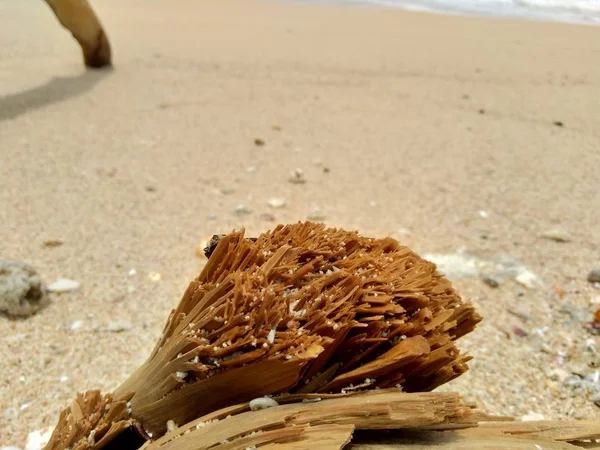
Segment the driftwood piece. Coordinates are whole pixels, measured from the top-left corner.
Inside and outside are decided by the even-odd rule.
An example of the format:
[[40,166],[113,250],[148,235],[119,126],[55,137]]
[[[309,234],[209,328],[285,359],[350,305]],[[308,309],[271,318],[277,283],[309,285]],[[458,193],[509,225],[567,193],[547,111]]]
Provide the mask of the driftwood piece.
[[[207,251],[209,259],[199,276],[191,282],[180,302],[167,319],[163,332],[149,358],[113,394],[102,396],[96,392],[85,394],[89,401],[84,408],[73,405],[63,412],[46,450],[83,450],[102,447],[135,450],[140,440],[159,439],[171,427],[192,422],[200,417],[267,394],[282,395],[280,401],[293,401],[295,395],[315,393],[321,395],[390,388],[411,392],[429,391],[465,373],[470,358],[460,354],[455,341],[473,329],[482,318],[455,291],[448,280],[437,272],[435,264],[425,260],[392,238],[372,239],[356,233],[308,222],[279,226],[255,239],[245,238],[243,230],[213,239]],[[392,416],[393,410],[376,411],[382,428],[397,428],[399,423],[405,423],[424,406],[417,402],[415,411],[401,410],[401,417]],[[334,423],[359,427],[366,420],[359,412],[355,419]],[[308,428],[331,423],[294,424],[306,428],[307,435],[316,436],[323,431]],[[446,422],[430,411],[432,425]],[[110,415],[114,407],[123,415]],[[341,397],[330,401],[345,403]]]
[[353,443],[346,447],[346,450],[476,450],[581,450],[582,447],[563,442],[541,438],[533,439],[529,438],[525,439],[508,435],[487,435],[478,433],[462,432],[420,432],[403,433],[402,435],[389,436],[384,439],[357,438]]
[[[284,396],[276,399],[285,404],[258,411],[250,411],[247,403],[209,414],[182,426],[146,446],[144,450],[198,450],[212,448],[219,448],[223,445],[241,445],[249,442],[247,438],[254,436],[254,442],[279,444],[285,448],[297,448],[304,439],[304,432],[288,435],[283,432],[266,435],[273,430],[306,430],[310,433],[311,428],[328,425],[349,426],[353,430],[425,429],[441,425],[460,428],[476,426],[478,422],[473,418],[480,417],[471,406],[465,404],[457,393],[404,393],[396,389],[384,390],[374,390],[351,394],[331,395]],[[348,441],[341,433],[338,442],[338,448],[342,448]]]
[[167,420],[181,424],[214,410],[269,393],[347,392],[351,390],[400,386],[406,391],[428,391],[464,373],[470,358],[459,354],[454,341],[472,330],[481,319],[470,304],[464,303],[447,279],[437,273],[435,265],[423,259],[391,238],[375,239],[361,237],[358,233],[326,228],[322,224],[301,223],[279,227],[254,239],[246,239],[242,231],[212,239],[207,251],[210,257],[201,274],[191,283],[178,306],[169,317],[163,333],[150,357],[114,394],[115,399],[130,401],[132,414],[151,434],[164,434]]
[[[283,404],[260,411],[250,411],[247,403],[217,411],[178,428],[152,443],[148,443],[143,450],[182,450],[275,448],[279,450],[306,449],[391,450],[459,449],[554,450],[574,450],[578,448],[598,448],[600,444],[593,440],[600,438],[600,421],[560,421],[514,422],[507,418],[492,417],[464,403],[456,393],[404,393],[391,389],[323,396],[319,399],[315,394],[282,396],[276,399]],[[332,425],[345,428],[326,430]]]
[[463,429],[455,431],[435,432],[423,430],[411,430],[383,434],[365,433],[355,434],[351,444],[346,449],[351,450],[424,450],[428,449],[453,450],[487,449],[526,450],[553,450],[600,449],[600,420],[584,420],[580,421],[545,421],[523,422],[482,422],[475,428]]

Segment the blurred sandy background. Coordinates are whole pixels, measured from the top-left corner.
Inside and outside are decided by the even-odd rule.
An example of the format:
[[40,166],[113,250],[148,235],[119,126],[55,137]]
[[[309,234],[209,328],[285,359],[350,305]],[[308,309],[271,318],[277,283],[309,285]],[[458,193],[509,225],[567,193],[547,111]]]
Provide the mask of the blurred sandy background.
[[[600,63],[600,28],[421,14],[382,9],[236,0],[159,2],[103,0],[94,4],[113,44],[115,69],[110,72],[85,72],[77,45],[41,2],[0,1],[0,258],[23,260],[34,266],[48,283],[63,276],[83,283],[80,291],[52,296],[50,306],[26,320],[0,319],[0,445],[23,446],[29,432],[54,425],[59,413],[78,392],[89,388],[112,389],[148,356],[168,313],[205,262],[194,253],[203,237],[245,226],[251,234],[320,214],[328,225],[352,228],[372,236],[392,235],[421,253],[452,254],[463,247],[480,259],[508,255],[534,272],[543,283],[529,288],[508,277],[493,289],[476,276],[456,280],[456,286],[488,320],[458,346],[475,356],[470,372],[451,386],[494,413],[551,418],[600,417],[589,382],[597,382],[600,339],[583,327],[600,305],[600,291],[585,279],[589,271],[600,265]],[[304,170],[305,184],[287,181],[295,168]],[[570,236],[568,243],[542,237],[557,230]],[[276,210],[266,203],[273,198],[285,198],[286,206]],[[61,240],[62,247],[45,248],[48,240]],[[583,385],[569,385],[575,375]]]

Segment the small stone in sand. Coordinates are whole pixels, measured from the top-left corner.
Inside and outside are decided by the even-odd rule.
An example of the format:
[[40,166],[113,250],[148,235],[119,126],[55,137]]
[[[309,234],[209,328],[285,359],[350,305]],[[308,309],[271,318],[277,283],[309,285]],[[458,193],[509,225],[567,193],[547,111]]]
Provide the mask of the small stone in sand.
[[105,331],[118,333],[119,332],[125,331],[130,328],[130,327],[119,322],[115,321],[113,321],[108,324]]
[[211,220],[216,220],[217,218],[216,214],[212,212],[209,212],[207,216],[208,219]]
[[587,277],[587,280],[592,283],[599,283],[600,281],[600,267],[598,267],[589,272],[589,273]]
[[265,141],[263,139],[259,138],[255,138],[254,141],[255,145],[258,146],[263,146],[265,145]]
[[158,272],[153,271],[148,274],[148,277],[151,281],[156,282],[160,281],[162,277],[160,273]]
[[50,292],[59,293],[74,291],[81,287],[81,283],[75,280],[64,278],[59,278],[48,286],[48,289]]
[[267,202],[268,206],[272,208],[277,209],[284,207],[286,204],[286,200],[282,198],[269,198]]
[[522,269],[515,278],[515,281],[525,287],[532,289],[541,285],[541,282],[538,276],[534,273],[527,269]]
[[6,260],[0,260],[0,311],[14,316],[29,316],[33,314],[49,303],[46,287],[34,269],[30,266],[20,261]]
[[205,251],[211,241],[212,237],[213,236],[204,236],[200,241],[196,247],[196,256],[201,258],[205,258],[207,256],[206,255]]
[[43,246],[45,248],[55,248],[63,245],[63,242],[59,240],[46,240],[48,241],[44,241]]
[[294,184],[302,184],[306,183],[306,179],[303,170],[299,168],[295,168],[291,173],[291,175],[288,181]]
[[242,215],[249,214],[251,213],[251,209],[247,206],[243,204],[238,204],[234,209],[234,213],[237,215]]
[[249,173],[253,173],[257,170],[256,169],[254,166],[250,166],[246,168],[246,172]]
[[500,283],[499,279],[493,276],[488,274],[485,274],[481,276],[484,283],[493,288],[495,288],[499,287]]
[[318,208],[314,208],[308,215],[306,220],[318,222],[323,221],[324,221],[326,217],[324,211],[321,209],[317,207]]
[[541,234],[541,237],[545,239],[550,240],[557,242],[564,243],[572,241],[572,236],[567,231],[560,229],[552,229],[548,230]]
[[219,189],[219,192],[223,195],[229,195],[235,193],[235,188],[231,187],[223,187]]

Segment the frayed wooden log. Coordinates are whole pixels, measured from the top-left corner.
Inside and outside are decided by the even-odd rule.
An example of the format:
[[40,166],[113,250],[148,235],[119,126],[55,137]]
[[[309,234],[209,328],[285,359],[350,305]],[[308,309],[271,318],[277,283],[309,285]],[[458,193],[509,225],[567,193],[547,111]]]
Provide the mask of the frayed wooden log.
[[[211,243],[208,262],[198,277],[191,283],[177,307],[168,318],[163,332],[148,360],[111,395],[111,401],[126,405],[127,418],[154,438],[166,433],[168,421],[184,424],[213,411],[268,394],[346,393],[358,390],[397,387],[409,392],[429,391],[466,372],[469,357],[461,355],[455,344],[456,340],[473,329],[482,318],[454,290],[448,280],[436,272],[436,266],[390,238],[376,239],[363,237],[356,233],[307,222],[278,227],[254,239],[245,238],[243,230],[216,239]],[[48,450],[77,449],[78,442],[67,430],[77,416],[71,413],[59,423]]]

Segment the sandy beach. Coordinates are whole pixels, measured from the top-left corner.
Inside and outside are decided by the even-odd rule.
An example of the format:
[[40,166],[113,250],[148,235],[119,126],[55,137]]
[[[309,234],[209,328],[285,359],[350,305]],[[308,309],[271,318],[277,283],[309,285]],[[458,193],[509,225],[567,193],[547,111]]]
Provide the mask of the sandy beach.
[[[584,328],[600,305],[600,290],[585,278],[600,262],[600,102],[600,27],[422,14],[383,9],[240,0],[157,2],[105,0],[94,5],[107,30],[115,54],[113,71],[85,72],[77,45],[44,4],[0,1],[0,181],[0,259],[22,260],[34,266],[47,284],[61,277],[81,282],[79,291],[51,295],[51,304],[32,317],[15,320],[0,315],[0,446],[24,446],[28,433],[56,424],[59,413],[78,392],[95,387],[109,392],[148,356],[168,314],[206,261],[196,255],[196,247],[205,237],[245,227],[252,236],[277,225],[323,215],[326,224],[360,230],[363,235],[395,237],[421,254],[452,255],[458,260],[490,261],[504,254],[537,276],[534,284],[500,276],[496,289],[483,282],[481,273],[455,277],[455,285],[486,320],[457,346],[474,356],[469,373],[442,389],[457,390],[493,414],[551,418],[600,418],[589,383],[599,382],[600,338]],[[302,169],[306,183],[289,182],[293,170]],[[273,198],[285,199],[285,206],[273,209],[267,202]],[[559,231],[569,237],[560,243],[551,236]],[[43,245],[50,240],[62,241],[56,248]]]

